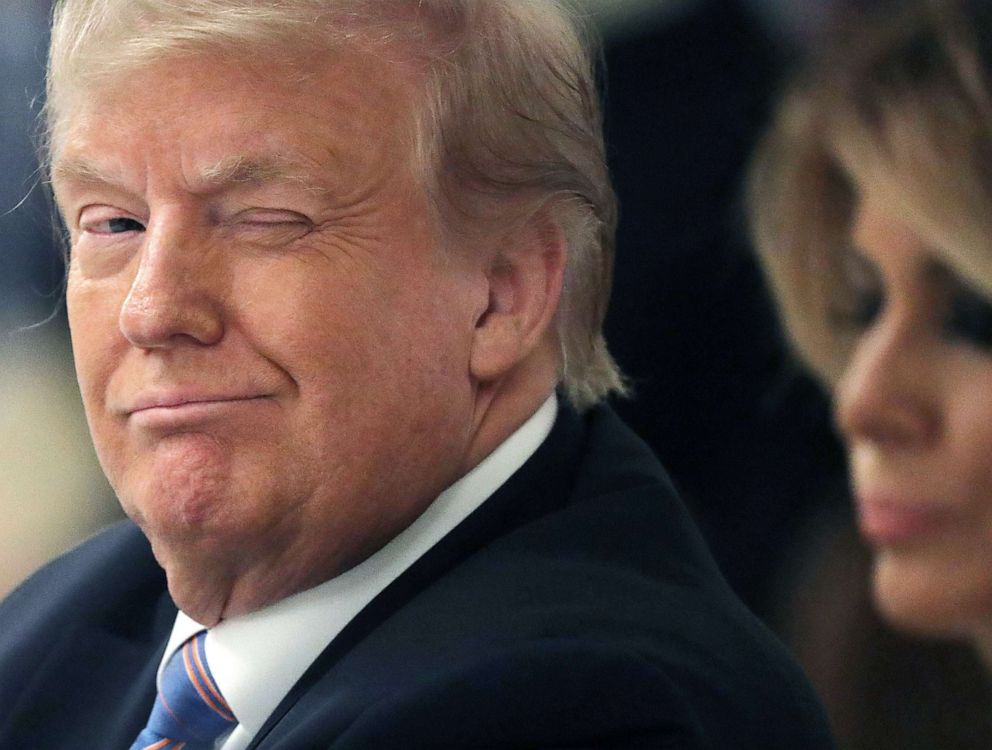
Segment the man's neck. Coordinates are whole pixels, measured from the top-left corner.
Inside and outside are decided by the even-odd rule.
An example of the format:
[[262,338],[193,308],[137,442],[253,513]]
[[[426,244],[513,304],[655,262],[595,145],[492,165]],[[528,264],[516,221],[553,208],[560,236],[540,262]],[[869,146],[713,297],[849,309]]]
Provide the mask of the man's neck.
[[516,369],[498,382],[480,384],[477,390],[473,437],[460,472],[462,476],[467,474],[527,421],[553,393],[558,382],[558,372],[557,349],[542,347],[534,352]]

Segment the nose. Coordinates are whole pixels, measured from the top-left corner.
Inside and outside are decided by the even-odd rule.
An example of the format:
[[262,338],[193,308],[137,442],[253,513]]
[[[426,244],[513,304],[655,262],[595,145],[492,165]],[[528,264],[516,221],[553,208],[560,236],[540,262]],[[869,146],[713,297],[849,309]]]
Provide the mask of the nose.
[[180,221],[168,218],[155,223],[149,223],[135,274],[119,315],[119,328],[126,339],[136,347],[148,349],[174,346],[182,342],[210,345],[220,341],[224,333],[222,298],[223,270],[192,231],[184,230]]
[[919,331],[914,331],[910,324],[898,321],[887,322],[884,316],[876,327],[866,332],[857,343],[844,373],[834,392],[834,409],[837,426],[849,444],[855,443],[872,444],[880,447],[905,448],[925,445],[939,434],[941,417],[938,388],[935,377],[939,368],[933,348],[929,347]]

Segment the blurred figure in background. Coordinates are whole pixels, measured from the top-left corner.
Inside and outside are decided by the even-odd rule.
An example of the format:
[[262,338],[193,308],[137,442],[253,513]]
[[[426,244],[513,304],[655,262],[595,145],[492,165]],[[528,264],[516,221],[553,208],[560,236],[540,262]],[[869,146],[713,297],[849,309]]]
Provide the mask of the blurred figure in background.
[[[835,419],[846,444],[859,529],[873,551],[870,563],[874,604],[888,623],[916,635],[967,642],[992,665],[992,337],[992,171],[988,168],[992,145],[992,3],[964,0],[913,1],[852,20],[851,29],[823,52],[790,92],[754,164],[750,197],[754,237],[792,339],[805,360],[833,390]],[[807,631],[796,634],[819,675],[832,676],[825,692],[842,743],[851,748],[986,748],[991,746],[989,690],[973,656],[952,647],[918,657],[910,642],[896,640],[858,614],[861,587],[854,579],[866,566],[841,533],[805,589]],[[955,720],[925,725],[919,717],[942,714]],[[867,624],[873,635],[857,630]]]

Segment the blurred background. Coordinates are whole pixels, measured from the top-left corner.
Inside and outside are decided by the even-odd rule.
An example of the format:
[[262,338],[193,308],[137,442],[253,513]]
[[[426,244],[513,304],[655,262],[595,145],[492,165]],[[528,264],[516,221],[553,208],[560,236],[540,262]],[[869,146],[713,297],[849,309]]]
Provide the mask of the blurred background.
[[0,518],[0,596],[50,557],[60,553],[114,518],[117,512],[111,492],[99,470],[87,431],[73,373],[61,296],[63,262],[56,242],[50,202],[38,173],[34,136],[42,99],[49,0],[1,0],[0,5],[0,249]]
[[[636,388],[636,399],[615,405],[629,423],[654,447],[689,503],[732,587],[798,654],[827,703],[844,748],[988,748],[991,735],[973,732],[967,711],[987,694],[974,690],[980,675],[970,656],[956,647],[924,646],[893,635],[878,623],[868,604],[867,557],[851,530],[842,454],[831,428],[826,398],[788,354],[746,238],[741,197],[744,168],[784,78],[855,0],[581,0],[605,36],[606,140],[622,210],[613,298],[606,339]],[[97,467],[74,383],[63,305],[61,252],[54,240],[52,210],[37,170],[33,137],[42,100],[48,0],[1,0],[0,5],[0,160],[0,518],[0,596],[43,562],[119,516],[116,504]]]

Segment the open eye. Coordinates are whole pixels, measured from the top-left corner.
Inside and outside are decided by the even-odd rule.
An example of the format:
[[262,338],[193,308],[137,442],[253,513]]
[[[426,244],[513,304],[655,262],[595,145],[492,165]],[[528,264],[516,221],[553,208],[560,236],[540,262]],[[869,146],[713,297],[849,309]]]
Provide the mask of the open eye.
[[122,215],[120,211],[109,207],[88,207],[81,212],[79,220],[79,227],[81,231],[87,234],[102,236],[120,235],[132,232],[145,232],[145,225],[141,221],[130,216]]
[[862,289],[855,290],[846,316],[849,323],[857,328],[866,329],[871,327],[883,309],[885,302],[881,289]]
[[948,338],[988,351],[992,351],[992,304],[979,292],[956,280],[952,285],[949,298],[949,310],[943,325],[944,335]]
[[74,264],[87,275],[97,277],[117,272],[142,244],[147,224],[129,212],[115,206],[98,204],[85,206],[79,213],[73,229],[71,256]]
[[142,223],[134,219],[126,217],[115,217],[99,223],[100,228],[104,230],[102,233],[111,234],[119,234],[133,231],[138,232],[142,232],[146,229]]
[[843,255],[841,270],[843,278],[842,288],[833,296],[829,313],[831,321],[838,326],[860,330],[870,328],[875,322],[885,305],[885,297],[883,285],[878,269],[858,251],[851,249]]

